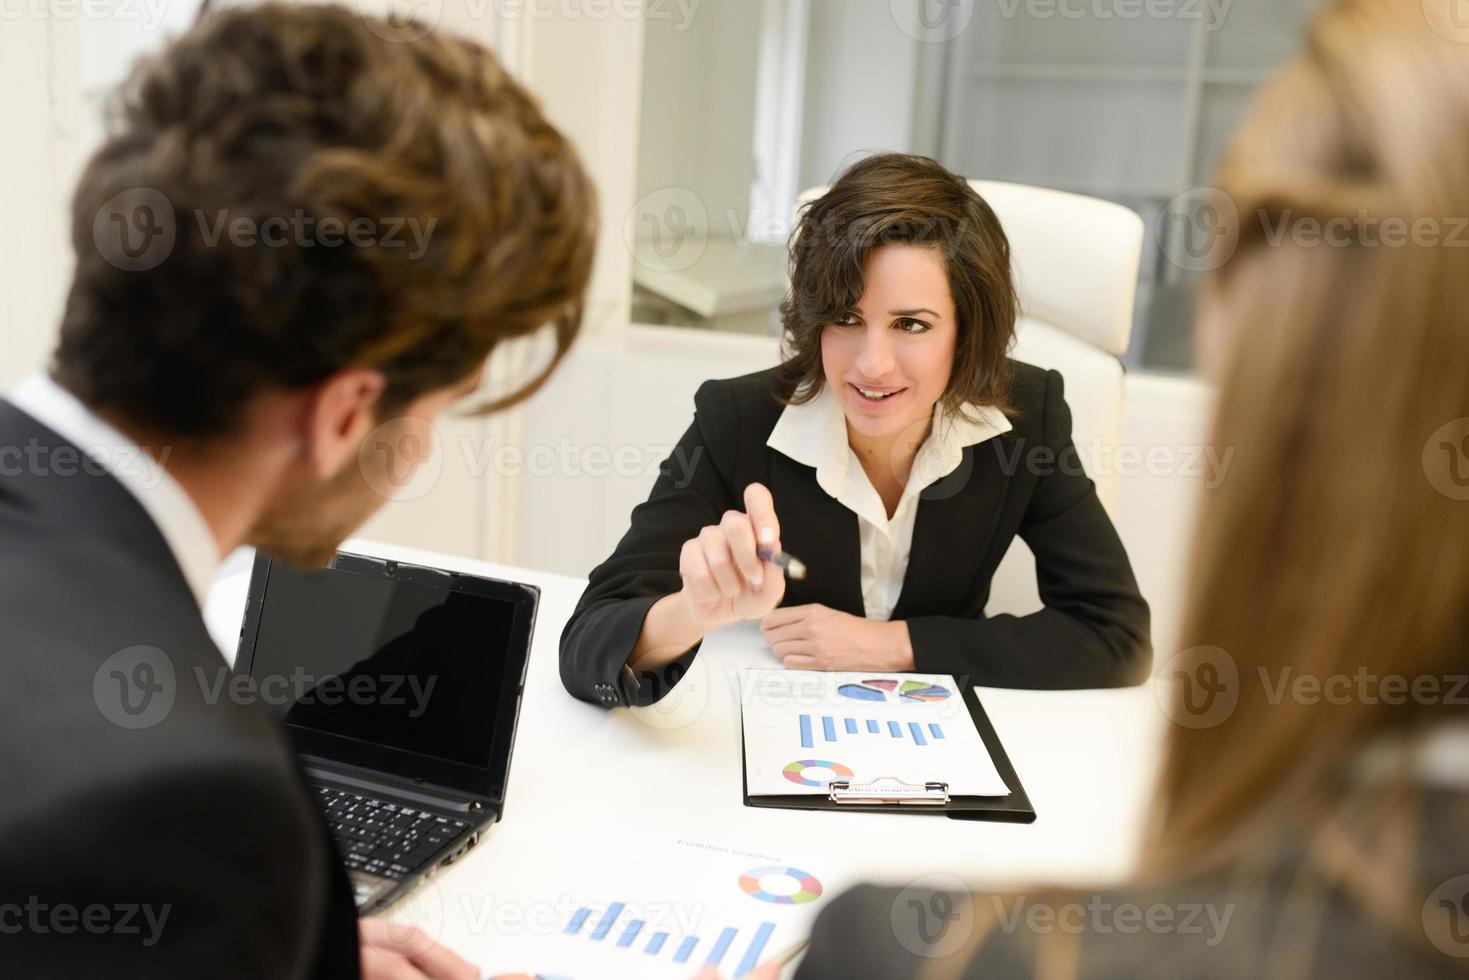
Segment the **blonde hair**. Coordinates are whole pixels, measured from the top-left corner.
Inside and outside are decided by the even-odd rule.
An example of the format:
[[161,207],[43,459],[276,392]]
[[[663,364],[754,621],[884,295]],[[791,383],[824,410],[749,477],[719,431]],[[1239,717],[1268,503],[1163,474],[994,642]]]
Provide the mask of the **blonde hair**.
[[[1223,719],[1198,717],[1181,683],[1173,708],[1170,728],[1142,874],[1157,881],[1224,865],[1269,863],[1274,833],[1294,827],[1306,834],[1310,873],[1295,876],[1297,890],[1338,886],[1366,912],[1414,944],[1426,945],[1411,875],[1418,801],[1408,772],[1373,792],[1343,792],[1335,777],[1360,760],[1368,743],[1398,734],[1405,741],[1465,709],[1428,698],[1294,698],[1278,684],[1282,669],[1317,679],[1370,677],[1443,678],[1469,672],[1469,488],[1455,455],[1469,456],[1469,246],[1469,78],[1469,47],[1435,31],[1420,0],[1335,0],[1314,17],[1302,52],[1260,94],[1221,162],[1216,183],[1226,205],[1226,257],[1207,283],[1201,327],[1219,351],[1219,398],[1210,441],[1219,452],[1234,450],[1228,477],[1203,500],[1193,550],[1181,652],[1164,673],[1199,680],[1203,669],[1233,670],[1235,703]],[[1037,976],[1075,976],[1080,962],[1073,937],[1044,936],[1035,946]],[[994,926],[983,921],[962,955],[926,965],[925,980],[959,976]],[[1284,973],[1311,969],[1293,952]]]
[[1439,433],[1469,414],[1469,250],[1446,243],[1469,206],[1469,49],[1432,31],[1419,0],[1341,0],[1321,11],[1310,28],[1305,51],[1266,87],[1226,153],[1217,180],[1237,212],[1238,246],[1208,284],[1204,325],[1228,345],[1211,442],[1235,450],[1227,480],[1205,495],[1197,531],[1179,667],[1186,671],[1223,651],[1238,673],[1238,703],[1224,721],[1210,727],[1172,726],[1161,775],[1154,866],[1163,871],[1234,853],[1255,827],[1320,794],[1326,778],[1375,735],[1414,729],[1462,709],[1436,703],[1389,704],[1379,698],[1294,699],[1263,680],[1285,667],[1317,679],[1397,674],[1409,679],[1464,672],[1468,661],[1469,503],[1454,496]]

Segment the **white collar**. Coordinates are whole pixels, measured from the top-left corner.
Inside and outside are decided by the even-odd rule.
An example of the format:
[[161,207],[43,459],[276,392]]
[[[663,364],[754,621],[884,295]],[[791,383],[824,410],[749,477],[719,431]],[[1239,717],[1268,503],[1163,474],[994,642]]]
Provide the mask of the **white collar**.
[[190,496],[159,461],[95,413],[46,374],[27,376],[7,400],[85,452],[129,491],[149,515],[169,547],[202,610],[219,558],[218,546],[207,523]]
[[[838,394],[825,383],[818,394],[808,402],[786,406],[767,440],[767,446],[798,462],[816,469],[817,482],[828,495],[840,499],[854,454],[849,445],[844,412]],[[917,496],[923,489],[953,472],[963,460],[963,449],[1012,430],[1010,420],[994,406],[965,405],[959,413],[947,413],[936,403],[931,431],[915,458],[904,496]]]

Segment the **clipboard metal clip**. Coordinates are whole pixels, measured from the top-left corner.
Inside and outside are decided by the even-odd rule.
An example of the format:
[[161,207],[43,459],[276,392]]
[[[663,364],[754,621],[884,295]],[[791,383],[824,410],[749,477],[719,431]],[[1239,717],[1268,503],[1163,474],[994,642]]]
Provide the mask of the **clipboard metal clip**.
[[838,780],[828,783],[829,799],[835,804],[887,804],[945,806],[951,802],[947,783],[932,781],[921,784],[913,784],[891,777],[880,777],[869,782],[854,784],[849,780]]

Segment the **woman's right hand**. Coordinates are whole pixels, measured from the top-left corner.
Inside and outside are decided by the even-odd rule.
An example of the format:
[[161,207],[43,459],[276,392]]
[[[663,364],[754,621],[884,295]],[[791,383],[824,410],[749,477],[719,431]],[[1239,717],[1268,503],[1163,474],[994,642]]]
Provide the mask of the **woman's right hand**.
[[760,618],[775,608],[784,596],[786,584],[783,569],[759,558],[757,552],[764,547],[773,552],[780,550],[780,529],[770,491],[760,483],[751,483],[744,491],[745,512],[727,511],[718,524],[707,526],[682,546],[679,569],[683,584],[678,596],[691,623],[708,632],[734,622]]

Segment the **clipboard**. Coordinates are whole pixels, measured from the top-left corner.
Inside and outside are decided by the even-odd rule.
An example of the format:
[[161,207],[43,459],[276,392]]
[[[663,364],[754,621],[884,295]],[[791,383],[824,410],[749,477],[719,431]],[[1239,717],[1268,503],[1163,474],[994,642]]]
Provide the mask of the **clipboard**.
[[811,794],[750,796],[743,722],[741,727],[742,789],[745,805],[752,807],[867,812],[894,812],[948,816],[952,819],[1018,823],[1034,823],[1036,814],[1017,774],[972,686],[956,683],[975,728],[989,753],[997,771],[1011,791],[1007,796],[959,796],[949,794],[946,782],[929,782],[919,785],[885,777],[856,785],[847,780],[832,781],[827,796]]

